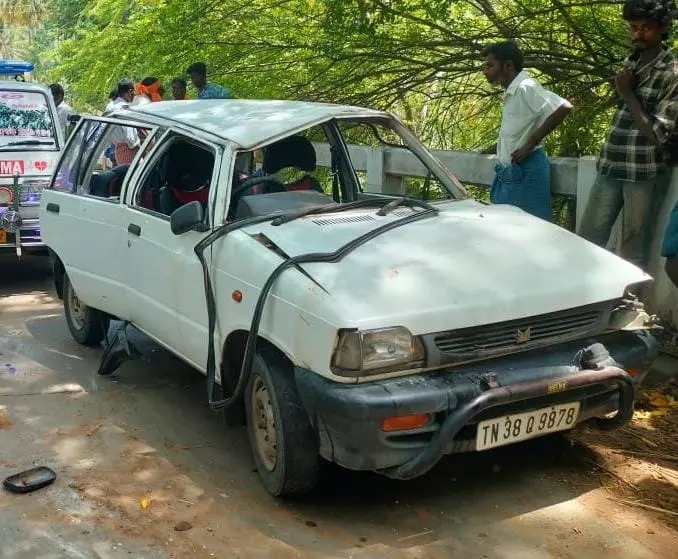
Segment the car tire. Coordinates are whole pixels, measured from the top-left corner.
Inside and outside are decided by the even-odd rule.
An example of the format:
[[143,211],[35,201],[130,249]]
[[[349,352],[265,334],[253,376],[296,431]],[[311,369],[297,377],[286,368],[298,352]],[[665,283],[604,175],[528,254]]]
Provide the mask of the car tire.
[[64,274],[63,284],[64,302],[64,310],[67,323],[71,334],[75,341],[83,345],[90,346],[94,346],[99,345],[106,335],[109,325],[109,317],[104,313],[98,310],[85,305],[78,298],[67,274]]
[[318,482],[320,463],[317,440],[299,396],[290,364],[270,349],[256,352],[251,373],[245,394],[245,404],[248,434],[255,464],[262,483],[271,494],[277,497],[292,497],[302,495],[312,490]]

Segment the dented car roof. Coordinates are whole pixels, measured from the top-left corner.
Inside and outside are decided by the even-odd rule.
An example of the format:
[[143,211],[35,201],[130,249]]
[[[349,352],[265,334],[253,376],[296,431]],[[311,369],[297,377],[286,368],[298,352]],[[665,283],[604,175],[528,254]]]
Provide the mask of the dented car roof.
[[114,113],[131,118],[138,117],[142,113],[171,120],[189,127],[202,130],[238,144],[244,148],[250,148],[274,138],[335,118],[356,117],[390,117],[388,113],[359,107],[311,102],[276,100],[213,99],[209,100],[164,101],[136,106],[125,106]]

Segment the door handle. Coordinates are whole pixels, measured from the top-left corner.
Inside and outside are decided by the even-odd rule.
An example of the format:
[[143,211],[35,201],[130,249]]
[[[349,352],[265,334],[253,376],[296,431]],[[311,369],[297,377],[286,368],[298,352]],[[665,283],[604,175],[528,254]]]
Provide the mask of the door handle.
[[141,232],[141,228],[139,225],[133,224],[132,223],[128,225],[128,233],[132,234],[136,236],[140,236]]
[[60,206],[58,204],[52,203],[48,203],[46,206],[46,210],[51,213],[59,214],[60,210]]

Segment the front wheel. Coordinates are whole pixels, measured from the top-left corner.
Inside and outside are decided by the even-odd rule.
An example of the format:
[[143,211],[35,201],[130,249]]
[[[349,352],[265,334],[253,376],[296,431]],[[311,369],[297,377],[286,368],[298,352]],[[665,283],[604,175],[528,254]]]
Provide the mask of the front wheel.
[[320,459],[318,452],[317,440],[297,391],[291,366],[273,351],[263,350],[256,353],[245,396],[245,404],[249,439],[258,473],[263,484],[272,495],[284,497],[297,496],[308,492],[314,488],[318,480]]
[[103,313],[84,304],[78,297],[67,274],[64,274],[63,282],[64,304],[65,317],[72,337],[80,344],[90,346],[96,346],[105,338],[109,325],[109,317]]

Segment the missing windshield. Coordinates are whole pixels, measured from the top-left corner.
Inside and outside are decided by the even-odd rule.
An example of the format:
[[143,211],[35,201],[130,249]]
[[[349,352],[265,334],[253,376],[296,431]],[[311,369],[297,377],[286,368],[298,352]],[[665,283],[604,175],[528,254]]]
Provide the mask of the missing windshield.
[[337,124],[346,143],[363,192],[402,196],[423,201],[435,201],[456,198],[454,187],[454,179],[436,171],[432,162],[428,161],[420,146],[412,145],[404,135],[389,121],[376,119],[338,120]]

